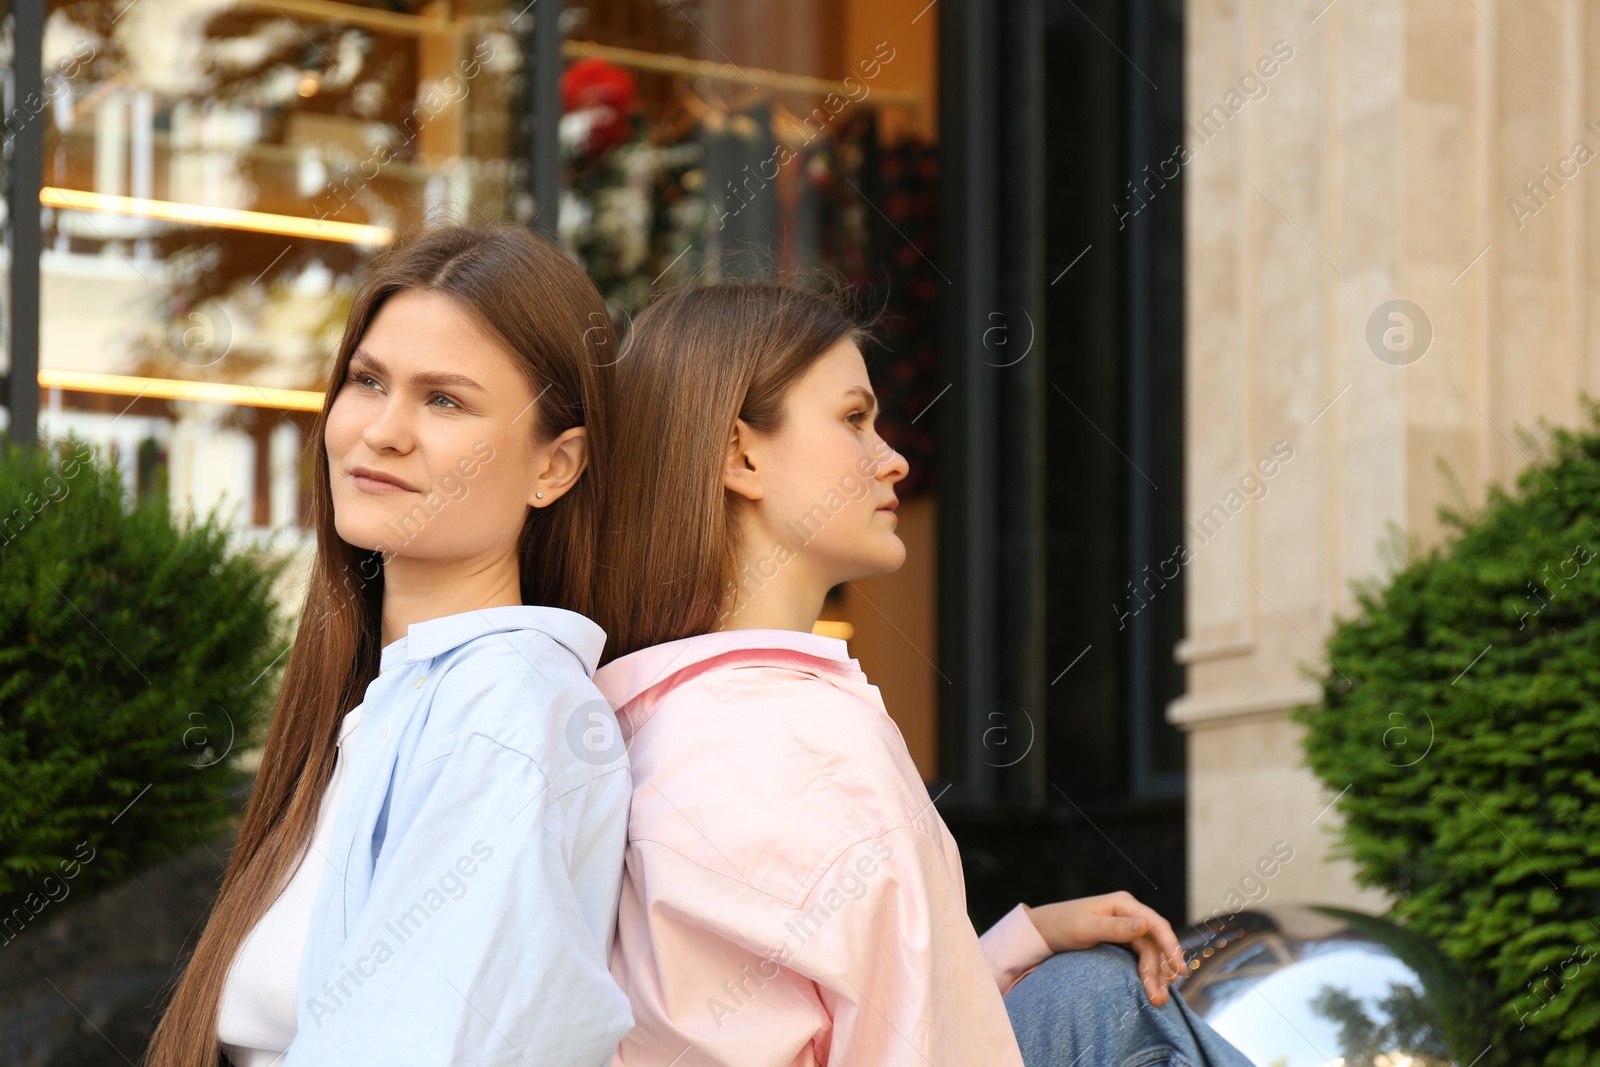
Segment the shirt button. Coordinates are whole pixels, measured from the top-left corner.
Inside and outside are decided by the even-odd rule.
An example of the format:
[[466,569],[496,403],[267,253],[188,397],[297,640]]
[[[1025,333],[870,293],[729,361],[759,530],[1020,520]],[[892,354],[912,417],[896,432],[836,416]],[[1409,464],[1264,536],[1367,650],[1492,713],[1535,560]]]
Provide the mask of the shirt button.
[[419,689],[423,687],[426,680],[426,676],[421,676],[414,682],[414,688]]

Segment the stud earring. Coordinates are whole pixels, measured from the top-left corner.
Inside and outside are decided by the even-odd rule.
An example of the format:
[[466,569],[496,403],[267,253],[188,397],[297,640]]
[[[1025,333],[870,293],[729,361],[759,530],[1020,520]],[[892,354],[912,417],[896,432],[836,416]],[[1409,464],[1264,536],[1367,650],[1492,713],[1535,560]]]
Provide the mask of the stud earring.
[[536,491],[536,498],[541,499],[545,496],[542,491]]

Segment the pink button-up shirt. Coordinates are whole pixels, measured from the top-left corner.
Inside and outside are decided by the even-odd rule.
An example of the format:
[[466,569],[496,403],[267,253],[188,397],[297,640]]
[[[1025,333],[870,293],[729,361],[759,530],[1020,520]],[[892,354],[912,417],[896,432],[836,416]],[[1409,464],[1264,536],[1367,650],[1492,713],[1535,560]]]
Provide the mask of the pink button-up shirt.
[[668,642],[621,658],[595,672],[594,681],[615,708],[628,744],[634,789],[612,974],[629,996],[635,1022],[613,1062],[628,1067],[854,1067],[1021,1066],[1001,994],[1051,952],[1020,904],[980,940],[967,917],[958,848],[939,816],[894,722],[842,640],[795,631],[738,629]]

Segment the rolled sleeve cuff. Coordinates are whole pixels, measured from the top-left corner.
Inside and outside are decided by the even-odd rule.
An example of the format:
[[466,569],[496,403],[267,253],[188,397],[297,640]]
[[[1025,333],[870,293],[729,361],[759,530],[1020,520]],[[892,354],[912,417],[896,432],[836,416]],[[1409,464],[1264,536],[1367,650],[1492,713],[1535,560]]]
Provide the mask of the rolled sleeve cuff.
[[1029,916],[1025,905],[1020,903],[980,937],[982,952],[1003,996],[1020,978],[1054,954]]

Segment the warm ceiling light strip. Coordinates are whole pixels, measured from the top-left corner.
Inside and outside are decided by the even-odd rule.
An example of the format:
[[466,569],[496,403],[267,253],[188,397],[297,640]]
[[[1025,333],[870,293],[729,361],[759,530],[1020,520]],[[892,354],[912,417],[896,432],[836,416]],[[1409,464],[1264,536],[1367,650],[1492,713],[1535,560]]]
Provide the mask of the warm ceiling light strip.
[[319,411],[323,407],[324,393],[314,391],[107,374],[91,372],[41,369],[37,375],[39,386],[84,392],[164,399],[193,400],[311,412]]
[[[719,81],[746,83],[761,88],[793,91],[815,95],[838,94],[854,100],[862,86],[841,81],[738,65],[657,53],[581,40],[562,41],[562,55],[569,59],[590,57],[603,59],[628,68],[708,78]],[[920,98],[916,93],[876,89],[871,93],[876,100],[914,107],[919,106]]]
[[466,28],[463,23],[446,19],[397,13],[330,0],[240,0],[241,6],[270,11],[282,17],[295,16],[315,21],[356,25],[388,32],[417,36],[444,36],[463,33]]
[[130,197],[45,186],[40,193],[40,204],[50,207],[125,215],[183,223],[364,245],[386,245],[393,240],[393,232],[383,227],[245,210]]

